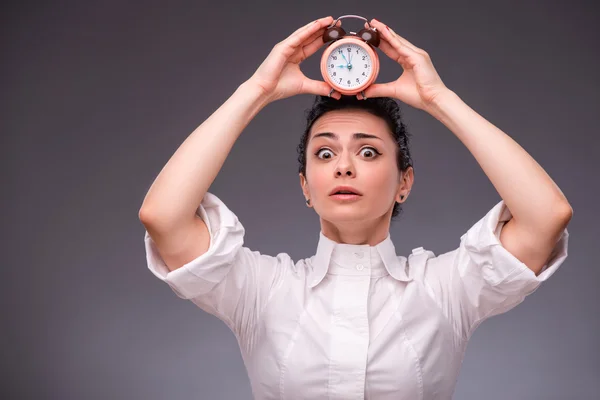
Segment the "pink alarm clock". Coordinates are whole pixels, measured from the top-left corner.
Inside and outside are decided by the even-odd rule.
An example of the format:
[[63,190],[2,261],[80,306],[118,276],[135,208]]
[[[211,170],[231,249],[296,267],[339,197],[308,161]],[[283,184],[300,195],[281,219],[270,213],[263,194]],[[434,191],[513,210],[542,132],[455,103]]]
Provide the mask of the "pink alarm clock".
[[[327,28],[323,35],[323,42],[333,41],[323,52],[321,60],[321,72],[325,82],[332,86],[329,97],[334,90],[344,95],[354,95],[360,92],[364,97],[364,90],[376,80],[379,72],[379,58],[374,48],[379,46],[380,40],[379,34],[376,28],[371,26],[365,18],[354,15],[346,15],[338,18]],[[337,20],[349,17],[361,19],[367,22],[368,28],[361,29],[358,33],[352,32],[348,34],[340,27],[336,26]]]

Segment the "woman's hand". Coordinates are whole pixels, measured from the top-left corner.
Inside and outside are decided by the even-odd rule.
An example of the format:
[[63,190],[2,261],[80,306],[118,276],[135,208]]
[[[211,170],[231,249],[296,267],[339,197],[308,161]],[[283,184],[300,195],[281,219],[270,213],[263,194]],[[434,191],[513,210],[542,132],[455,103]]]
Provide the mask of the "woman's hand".
[[[366,98],[377,97],[392,97],[421,110],[427,110],[433,103],[435,98],[439,95],[450,91],[445,85],[436,71],[427,52],[417,47],[404,38],[397,34],[393,30],[375,19],[369,23],[380,32],[380,43],[379,48],[388,56],[400,64],[404,71],[396,81],[380,84],[372,84],[365,91]],[[363,99],[359,93],[356,98]]]
[[[267,98],[268,102],[286,98],[294,95],[307,93],[319,95],[328,95],[331,89],[327,83],[307,78],[300,70],[299,64],[317,51],[324,43],[322,37],[326,27],[333,23],[333,18],[329,16],[314,21],[298,29],[282,42],[277,43],[267,57],[248,81],[261,89]],[[336,91],[330,96],[338,99],[342,96]],[[342,25],[339,20],[337,26]]]

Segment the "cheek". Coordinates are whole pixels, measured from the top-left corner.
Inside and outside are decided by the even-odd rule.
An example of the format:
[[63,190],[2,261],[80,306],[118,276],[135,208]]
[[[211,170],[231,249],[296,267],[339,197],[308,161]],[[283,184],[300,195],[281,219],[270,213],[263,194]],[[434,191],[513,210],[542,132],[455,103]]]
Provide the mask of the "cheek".
[[326,179],[326,175],[323,170],[316,169],[312,176],[311,188],[315,191],[317,196],[326,196],[331,188],[329,187],[331,184],[331,179]]
[[313,197],[319,196],[323,193],[327,194],[328,187],[331,183],[331,181],[327,179],[327,174],[326,167],[322,165],[318,165],[311,162],[307,162],[306,173],[307,181]]
[[382,188],[388,188],[392,191],[395,191],[395,186],[398,178],[395,164],[391,165],[387,163],[382,163],[375,165],[371,168],[365,169],[365,171],[368,175],[367,179],[363,181],[371,187],[375,188],[379,188],[379,191],[385,190]]

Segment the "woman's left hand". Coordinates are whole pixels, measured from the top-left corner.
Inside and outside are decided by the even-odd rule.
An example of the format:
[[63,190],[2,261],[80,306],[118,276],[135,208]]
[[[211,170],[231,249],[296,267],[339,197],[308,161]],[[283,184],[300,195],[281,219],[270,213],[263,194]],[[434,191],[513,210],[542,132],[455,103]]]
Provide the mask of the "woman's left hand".
[[[393,97],[416,108],[427,111],[438,95],[451,91],[445,86],[433,65],[429,53],[415,46],[407,40],[396,33],[390,28],[375,19],[369,23],[377,29],[380,35],[380,41],[379,48],[388,56],[400,64],[404,71],[396,81],[380,84],[373,83],[364,91],[366,98],[377,97]],[[356,98],[362,99],[360,92]],[[365,27],[369,26],[365,22]]]

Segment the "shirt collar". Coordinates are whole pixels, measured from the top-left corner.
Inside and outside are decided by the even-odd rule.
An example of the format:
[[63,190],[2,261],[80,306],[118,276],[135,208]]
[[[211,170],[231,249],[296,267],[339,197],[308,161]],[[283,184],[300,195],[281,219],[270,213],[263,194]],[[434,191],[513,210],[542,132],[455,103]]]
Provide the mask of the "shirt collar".
[[308,277],[310,289],[319,284],[327,273],[351,275],[375,275],[380,276],[385,275],[386,270],[394,279],[407,282],[412,280],[406,272],[407,258],[402,256],[397,256],[389,232],[383,241],[373,246],[367,244],[359,245],[338,243],[328,238],[320,230],[317,251],[312,260],[312,268]]

